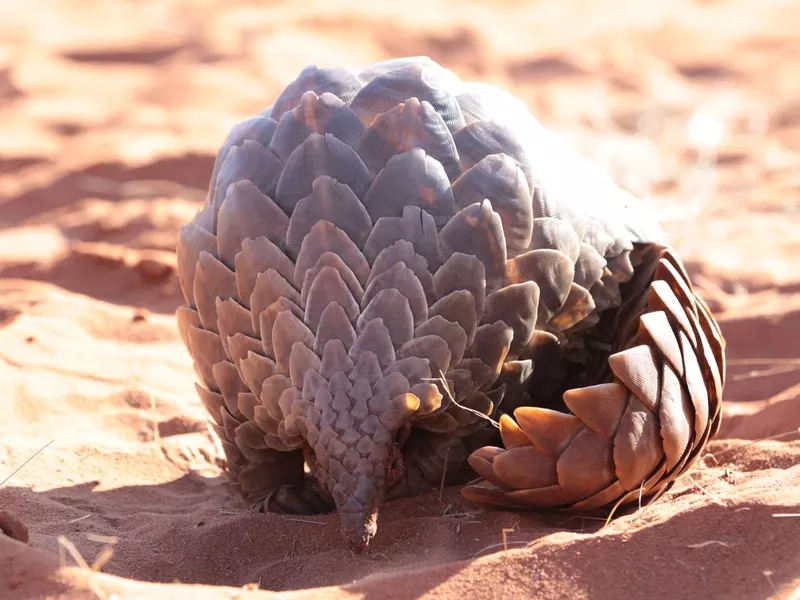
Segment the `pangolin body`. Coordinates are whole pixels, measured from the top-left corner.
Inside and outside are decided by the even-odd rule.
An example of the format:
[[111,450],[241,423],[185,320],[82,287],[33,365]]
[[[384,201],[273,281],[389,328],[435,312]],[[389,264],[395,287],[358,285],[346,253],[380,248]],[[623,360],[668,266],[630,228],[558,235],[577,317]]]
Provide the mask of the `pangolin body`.
[[483,482],[462,488],[467,499],[490,506],[589,508],[656,494],[686,470],[718,426],[724,374],[724,342],[717,324],[692,287],[679,259],[664,242],[658,222],[598,168],[573,154],[536,121],[522,102],[493,86],[464,82],[427,57],[385,61],[363,71],[309,67],[262,114],[234,126],[217,156],[206,205],[181,231],[178,246],[179,277],[186,303],[177,313],[179,329],[200,377],[197,390],[225,450],[229,480],[240,493],[264,510],[304,513],[338,510],[346,539],[363,548],[375,533],[381,501],[420,492],[430,487],[482,477]]

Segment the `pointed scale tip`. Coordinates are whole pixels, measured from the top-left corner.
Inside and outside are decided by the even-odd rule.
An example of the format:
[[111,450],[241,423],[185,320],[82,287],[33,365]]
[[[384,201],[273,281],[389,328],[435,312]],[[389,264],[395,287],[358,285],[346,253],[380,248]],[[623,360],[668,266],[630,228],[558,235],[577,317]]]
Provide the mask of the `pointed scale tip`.
[[513,412],[519,426],[538,450],[546,456],[557,457],[566,445],[583,426],[581,420],[576,416],[538,407],[520,407]]

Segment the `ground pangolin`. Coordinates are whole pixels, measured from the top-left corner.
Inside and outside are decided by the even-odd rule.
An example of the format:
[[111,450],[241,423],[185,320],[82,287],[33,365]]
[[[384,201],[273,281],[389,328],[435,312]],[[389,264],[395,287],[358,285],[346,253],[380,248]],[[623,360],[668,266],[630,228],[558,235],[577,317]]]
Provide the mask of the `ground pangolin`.
[[483,482],[462,488],[468,500],[491,506],[591,508],[653,496],[689,467],[718,427],[725,373],[724,340],[705,303],[695,294],[680,260],[664,242],[657,220],[599,169],[574,155],[533,118],[523,103],[496,87],[463,81],[428,58],[406,58],[379,63],[365,70],[306,68],[263,113],[234,126],[217,156],[206,206],[181,231],[178,246],[179,277],[187,305],[177,311],[178,325],[202,384],[196,386],[227,456],[227,473],[234,488],[262,510],[296,513],[338,510],[345,539],[362,549],[376,533],[378,507],[384,500],[482,476]]

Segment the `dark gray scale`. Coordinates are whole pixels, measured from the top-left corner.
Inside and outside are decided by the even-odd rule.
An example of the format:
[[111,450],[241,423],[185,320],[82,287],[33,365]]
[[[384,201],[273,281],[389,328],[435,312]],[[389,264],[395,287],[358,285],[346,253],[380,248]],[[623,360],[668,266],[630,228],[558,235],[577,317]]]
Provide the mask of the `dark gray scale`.
[[633,276],[634,270],[630,257],[630,250],[625,249],[618,254],[607,259],[607,267],[617,281],[621,283],[628,281]]
[[364,125],[351,109],[340,99],[328,92],[318,96],[314,91],[307,91],[301,98],[299,105],[282,116],[268,148],[285,162],[293,150],[303,142],[312,133],[324,134],[329,133],[347,145],[354,146],[364,133]]
[[500,216],[492,210],[491,202],[486,200],[481,203],[476,203],[463,209],[447,222],[439,236],[441,243],[443,257],[447,260],[453,253],[462,253],[476,256],[484,265],[487,292],[491,293],[503,285],[505,277],[506,257],[505,237]]
[[613,247],[616,242],[596,220],[590,218],[585,225],[585,232],[582,241],[594,247],[601,256],[605,257],[614,255]]
[[440,163],[427,155],[423,149],[416,148],[407,152],[392,156],[386,165],[377,175],[365,195],[363,201],[371,218],[375,221],[382,217],[400,217],[405,207],[418,206],[432,216],[438,224],[445,224],[456,212],[450,183]]
[[571,224],[564,220],[553,218],[538,218],[533,220],[533,234],[530,247],[534,249],[547,249],[558,250],[566,256],[574,263],[578,259],[580,252],[580,239]]
[[372,221],[365,208],[351,188],[323,174],[312,182],[312,193],[298,202],[291,216],[286,234],[286,246],[292,254],[297,255],[305,237],[316,223],[323,220],[332,223],[347,234],[358,247],[362,247],[372,226]]
[[384,60],[369,66],[358,72],[357,76],[365,85],[378,76],[410,66],[417,65],[440,68],[443,68],[430,58],[426,56],[416,56],[414,57],[403,57]]
[[255,286],[258,275],[270,268],[274,269],[288,281],[293,281],[294,264],[275,243],[262,236],[252,239],[244,239],[242,243],[242,250],[235,256],[235,268],[236,286],[240,300],[248,307],[251,295]]
[[510,351],[515,354],[527,344],[536,327],[537,322],[540,291],[537,283],[533,281],[527,281],[523,283],[508,285],[486,297],[486,308],[482,319],[482,323],[493,323],[501,320],[513,330],[513,338]]
[[179,282],[188,306],[196,307],[193,290],[196,266],[201,252],[207,252],[213,256],[217,255],[217,241],[213,233],[199,226],[195,222],[191,222],[181,228],[179,235],[179,241],[177,251],[177,261]]
[[208,191],[212,192],[217,188],[216,183],[219,169],[233,146],[241,146],[245,140],[253,140],[265,147],[269,147],[270,143],[278,124],[274,119],[262,116],[256,116],[234,125],[222,145],[215,159]]
[[412,270],[407,267],[403,262],[397,262],[390,268],[373,279],[366,288],[361,301],[361,306],[364,310],[376,295],[386,290],[394,290],[399,291],[409,304],[409,308],[415,325],[426,319],[428,315],[428,306],[423,288],[421,283]]
[[353,272],[343,260],[336,254],[332,252],[324,252],[318,259],[313,268],[308,269],[305,274],[301,289],[301,305],[306,306],[311,285],[319,272],[326,267],[331,267],[337,270],[343,281],[356,301],[360,302],[364,292],[363,288]]
[[502,321],[495,321],[494,323],[481,325],[477,329],[473,340],[466,352],[466,356],[478,359],[490,369],[490,378],[480,387],[487,390],[499,375],[513,339],[513,330]]
[[[263,349],[261,342],[257,339],[240,332],[225,336],[227,343],[227,356],[235,363],[237,370],[242,360],[252,353],[261,353]],[[224,325],[220,321],[220,330],[221,338],[224,334],[222,327]]]
[[358,155],[352,148],[329,134],[321,135],[313,132],[305,141],[292,152],[279,179],[274,197],[276,202],[287,214],[291,214],[298,201],[312,193],[313,183],[318,177],[326,175],[351,188],[358,198],[363,198],[372,180],[371,176]]
[[338,270],[333,267],[323,267],[314,279],[308,288],[307,301],[304,306],[305,316],[305,322],[312,330],[316,330],[323,311],[332,302],[339,304],[344,310],[350,321],[354,321],[359,315],[359,306],[341,276]]
[[197,383],[195,383],[195,388],[202,403],[212,418],[214,423],[219,426],[222,419],[221,414],[221,410],[224,401],[221,395],[206,389]]
[[460,107],[465,120],[465,124],[468,125],[479,121],[486,120],[488,112],[478,95],[473,92],[468,91],[456,96],[456,100]]
[[[467,334],[461,326],[456,322],[450,321],[439,315],[435,315],[420,324],[414,331],[414,337],[419,338],[431,335],[435,335],[446,341],[451,355],[451,364],[457,364],[462,358],[466,349],[468,341]],[[458,396],[458,389],[456,393]]]
[[442,297],[431,306],[428,313],[431,319],[437,316],[440,316],[449,321],[458,324],[466,334],[468,343],[472,342],[476,329],[478,320],[476,314],[474,297],[467,289],[458,289]]
[[377,373],[375,380],[380,377],[382,368],[384,369],[395,360],[396,356],[389,330],[380,318],[375,318],[365,324],[348,351],[348,355],[356,361],[355,372],[350,376],[358,376],[359,363],[368,364],[377,359],[376,369],[371,370]]
[[458,290],[466,290],[472,296],[476,318],[480,319],[484,312],[484,305],[486,293],[486,269],[483,263],[476,256],[457,252],[450,256],[444,264],[436,272],[434,278],[436,293],[439,298],[443,298],[452,292]]
[[432,304],[436,299],[434,279],[429,270],[426,259],[415,252],[414,246],[406,240],[399,240],[390,246],[382,250],[373,261],[371,270],[367,282],[367,286],[377,276],[387,271],[400,261],[414,273],[422,285],[428,305]]
[[416,253],[423,257],[427,261],[430,271],[434,272],[441,265],[442,257],[436,223],[433,217],[425,211],[416,206],[407,206],[403,208],[402,217],[381,217],[375,223],[363,248],[364,254],[368,261],[373,262],[382,250],[389,247],[399,240],[406,240],[412,244]]
[[[217,298],[216,304],[218,319],[218,325],[223,343],[225,347],[226,337],[241,333],[253,338],[257,335],[254,329],[250,311],[240,305],[235,299],[231,298],[224,300]],[[260,352],[260,342],[256,339],[255,342],[258,344],[256,352]]]
[[567,298],[574,276],[574,264],[569,258],[558,250],[548,249],[537,249],[526,253],[509,261],[508,272],[509,281],[513,283],[521,283],[527,281],[535,281],[539,287],[540,293],[539,300],[538,327],[544,329],[556,313],[560,310]]
[[606,261],[600,253],[592,246],[581,241],[579,255],[575,265],[575,274],[574,279],[575,283],[589,290],[603,275],[603,270],[606,265]]
[[398,350],[397,355],[400,359],[411,357],[413,356],[428,360],[432,372],[436,377],[441,373],[446,373],[450,366],[452,357],[449,346],[446,341],[437,335],[426,335],[422,337],[416,337],[405,344]]
[[608,269],[604,268],[603,276],[589,290],[594,300],[598,312],[602,312],[608,308],[619,306],[622,300],[619,284]]
[[252,312],[254,327],[262,341],[262,347],[264,351],[264,355],[272,359],[276,358],[272,342],[272,333],[277,316],[282,312],[288,310],[292,312],[301,320],[304,316],[302,309],[291,300],[285,297],[281,297],[266,308],[260,312]]
[[506,154],[515,160],[524,174],[530,188],[533,193],[535,181],[530,160],[528,154],[517,135],[507,127],[495,121],[477,121],[456,132],[453,137],[464,169],[468,168],[478,163],[487,156],[494,154]]
[[420,102],[427,101],[443,119],[451,133],[463,128],[465,122],[459,106],[454,97],[448,90],[448,80],[447,71],[437,66],[430,66],[418,63],[411,63],[377,75],[359,92],[350,105],[366,126],[370,125],[375,117],[392,109],[399,104],[411,98],[417,98]]
[[194,297],[201,322],[204,328],[218,333],[217,324],[216,302],[217,298],[225,299],[237,297],[237,293],[234,273],[220,261],[207,252],[200,252],[193,283]]
[[181,306],[176,311],[176,319],[180,337],[184,344],[189,348],[190,346],[188,335],[188,331],[189,327],[202,327],[199,317],[199,315],[195,309],[187,306]]
[[316,328],[316,335],[313,350],[318,353],[322,353],[327,346],[329,342],[335,340],[342,343],[345,347],[349,348],[356,339],[356,332],[344,308],[339,304],[335,302],[331,302],[323,310]]
[[369,266],[364,256],[346,233],[328,221],[317,221],[303,240],[295,265],[294,276],[295,287],[301,289],[307,270],[315,266],[322,255],[327,252],[332,252],[338,255],[347,265],[359,281],[363,285],[369,273]]
[[273,197],[284,167],[283,162],[273,153],[258,142],[251,140],[244,140],[241,145],[233,146],[228,153],[219,170],[210,200],[213,210],[213,221],[216,233],[216,226],[218,217],[217,212],[225,199],[229,185],[245,180],[249,180],[266,196]]
[[534,218],[545,218],[549,217],[556,218],[563,218],[565,210],[556,202],[550,197],[545,188],[540,185],[535,185],[532,195],[532,205]]
[[277,121],[287,112],[298,106],[304,93],[308,91],[314,91],[318,96],[328,92],[349,104],[361,89],[362,85],[358,78],[348,70],[340,68],[320,69],[315,65],[311,65],[303,70],[295,81],[288,85],[275,101],[270,112],[271,118]]
[[594,301],[588,290],[576,283],[572,283],[567,297],[559,311],[551,320],[549,324],[550,328],[556,331],[567,331],[577,325],[594,312],[596,306]]
[[461,173],[461,165],[453,138],[443,119],[427,101],[419,102],[418,98],[411,98],[387,112],[379,115],[373,120],[356,146],[358,152],[373,175],[378,173],[392,156],[418,147],[441,164],[451,182]]
[[228,360],[218,334],[208,330],[192,326],[188,330],[187,336],[192,350],[195,370],[207,388],[214,392],[219,392],[220,388],[212,371],[213,365]]
[[[261,315],[270,305],[279,300],[283,299],[299,306],[300,302],[300,295],[290,282],[274,269],[270,268],[258,274],[254,288],[249,300],[254,327],[260,328],[259,322]],[[260,331],[263,337],[264,331]]]
[[267,196],[250,181],[244,179],[229,186],[226,198],[219,210],[217,225],[217,234],[218,256],[223,263],[232,268],[237,254],[242,250],[243,240],[264,237],[274,243],[281,243],[285,238],[289,220],[285,213]]
[[491,154],[483,158],[463,173],[453,184],[452,189],[457,209],[462,209],[472,204],[486,199],[490,200],[493,210],[499,214],[503,225],[508,258],[512,258],[528,249],[533,231],[533,214],[530,191],[527,179],[513,158],[505,154]]
[[357,330],[363,330],[366,325],[374,319],[380,319],[387,328],[393,345],[397,348],[411,339],[414,333],[414,318],[409,301],[402,292],[394,288],[379,290],[364,308],[357,322]]

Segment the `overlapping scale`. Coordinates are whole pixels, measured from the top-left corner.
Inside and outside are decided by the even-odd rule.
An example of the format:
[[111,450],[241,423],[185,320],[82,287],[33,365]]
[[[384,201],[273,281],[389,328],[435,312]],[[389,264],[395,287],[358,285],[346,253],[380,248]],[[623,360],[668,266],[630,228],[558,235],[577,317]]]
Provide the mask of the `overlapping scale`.
[[489,200],[494,211],[498,213],[502,223],[508,257],[513,258],[529,248],[534,228],[532,207],[528,182],[523,172],[513,158],[505,154],[489,154],[468,169],[453,183],[452,190],[457,210],[463,209],[473,204]]
[[[464,488],[463,495],[481,504],[522,508],[590,508],[657,494],[689,467],[718,426],[725,375],[724,339],[707,306],[695,294],[680,260],[657,239],[652,220],[627,196],[556,144],[517,99],[489,85],[466,84],[427,57],[388,60],[362,72],[308,67],[263,114],[236,125],[221,146],[212,175],[207,206],[181,230],[178,242],[178,277],[187,304],[176,313],[181,337],[194,360],[200,398],[221,441],[233,487],[266,510],[288,513],[339,509],[344,535],[361,547],[375,534],[375,514],[382,499],[417,493],[466,473],[467,448],[478,448],[467,460],[485,482]],[[483,415],[499,421],[499,432],[493,432]],[[553,410],[560,394],[568,412]]]
[[289,220],[283,211],[267,196],[260,191],[251,181],[244,180],[233,183],[229,188],[226,197],[219,210],[217,225],[217,249],[220,260],[232,269],[236,255],[242,250],[244,240],[264,237],[273,242],[279,242],[285,238]]
[[269,148],[285,163],[292,151],[303,142],[311,133],[330,134],[340,141],[352,146],[362,137],[364,126],[352,110],[339,98],[328,92],[318,95],[310,89],[301,96],[299,105],[290,111],[283,114],[270,141]]
[[506,259],[505,238],[501,219],[487,199],[482,202],[473,204],[461,210],[449,220],[442,230],[439,237],[441,243],[443,259],[447,260],[455,253],[467,254],[477,257],[483,264],[487,291],[492,292],[500,288],[505,280],[505,265]]
[[209,231],[201,227],[192,221],[180,229],[177,251],[178,274],[180,285],[188,306],[196,307],[194,296],[194,281],[196,268],[201,252],[205,252],[213,256],[217,255],[217,245],[215,236]]
[[413,272],[423,289],[428,304],[432,304],[436,298],[434,277],[429,270],[427,262],[424,257],[416,253],[413,244],[401,239],[381,251],[375,258],[367,281],[368,286],[375,277],[389,270],[400,261]]
[[220,165],[215,182],[215,187],[210,190],[210,202],[213,209],[213,220],[215,233],[218,220],[218,212],[226,198],[230,185],[244,181],[249,181],[266,196],[273,197],[285,164],[273,153],[257,141],[246,139],[241,144],[232,147]]
[[287,248],[295,255],[299,254],[303,241],[316,223],[326,221],[335,225],[345,233],[358,247],[362,247],[372,226],[372,222],[364,206],[349,186],[345,185],[326,175],[322,175],[313,181],[311,194],[297,203],[288,224],[285,236]]
[[427,100],[420,103],[417,97],[410,97],[408,100],[375,117],[360,140],[356,149],[372,173],[376,174],[382,170],[393,156],[419,148],[441,167],[451,182],[461,173],[461,165],[453,138],[442,117]]
[[298,202],[312,193],[314,181],[321,176],[328,176],[349,187],[359,199],[363,197],[371,182],[372,178],[363,162],[353,149],[330,134],[311,133],[289,156],[277,182],[274,198],[277,204],[290,215]]
[[569,294],[574,275],[574,265],[565,254],[553,249],[535,249],[508,261],[506,268],[506,277],[509,282],[520,283],[527,281],[532,281],[536,283],[539,289],[538,316],[538,322],[544,327],[561,308],[564,304]]
[[535,181],[528,152],[519,137],[508,127],[497,121],[491,120],[484,120],[475,122],[457,131],[453,136],[463,167],[468,168],[477,164],[487,156],[497,154],[504,154],[514,159],[524,175],[525,179],[532,191]]
[[429,103],[440,116],[450,131],[455,132],[463,128],[465,122],[458,103],[449,89],[458,82],[454,74],[433,63],[426,64],[421,62],[412,62],[389,69],[384,70],[371,79],[359,92],[350,105],[368,127],[377,116],[388,112],[398,105],[412,98]]
[[302,97],[306,92],[312,91],[319,96],[328,93],[338,98],[348,105],[356,95],[362,86],[358,77],[349,70],[340,68],[320,69],[315,64],[304,68],[297,79],[288,85],[275,101],[270,112],[271,119],[278,120],[287,112],[298,106]]
[[217,155],[210,180],[209,189],[211,193],[217,189],[217,180],[220,168],[227,157],[232,147],[242,145],[245,140],[252,140],[267,148],[278,125],[276,121],[268,117],[256,116],[234,125],[222,145]]
[[415,148],[401,154],[395,154],[378,173],[364,197],[364,203],[371,218],[376,221],[382,217],[400,217],[406,207],[417,206],[433,217],[438,223],[447,223],[455,212],[453,193],[442,165],[420,148]]
[[375,222],[364,246],[364,256],[372,263],[382,251],[401,240],[405,240],[411,243],[416,253],[425,259],[431,272],[436,272],[442,261],[441,249],[435,220],[430,214],[416,206],[407,206],[403,208],[401,217],[381,217]]
[[[517,408],[514,420],[506,414],[501,419],[501,434],[507,449],[477,450],[469,460],[486,482],[464,488],[466,498],[488,505],[538,508],[544,506],[585,509],[621,502],[633,502],[656,494],[686,470],[718,424],[719,416],[713,396],[721,392],[722,352],[712,350],[712,343],[721,346],[718,330],[709,322],[703,329],[694,313],[699,303],[682,268],[655,268],[670,251],[663,247],[650,257],[655,280],[645,283],[628,302],[639,307],[637,345],[624,338],[619,341],[621,347],[608,358],[612,380],[587,387],[568,390],[562,396],[572,415],[532,407]],[[558,472],[557,484],[537,476],[545,466],[532,463],[527,474],[511,460],[512,454],[531,444]],[[527,476],[532,496],[521,496],[519,485]],[[692,303],[677,299],[692,293]],[[693,332],[697,341],[692,343],[686,329]]]

